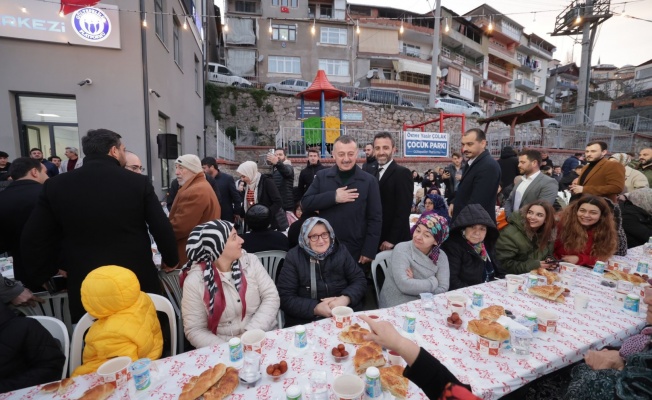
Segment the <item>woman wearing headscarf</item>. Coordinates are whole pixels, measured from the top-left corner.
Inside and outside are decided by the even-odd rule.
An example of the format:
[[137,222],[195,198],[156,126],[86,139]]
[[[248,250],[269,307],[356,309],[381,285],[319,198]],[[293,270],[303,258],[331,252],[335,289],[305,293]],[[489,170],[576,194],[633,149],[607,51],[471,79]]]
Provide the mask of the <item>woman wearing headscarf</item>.
[[474,285],[493,280],[496,274],[495,254],[495,244],[498,234],[494,221],[480,204],[469,204],[460,213],[453,222],[449,239],[443,244],[442,249],[447,254],[450,273],[450,281],[449,290],[453,290]]
[[439,249],[448,237],[449,232],[447,219],[434,213],[422,215],[415,225],[411,230],[412,240],[397,244],[392,252],[390,272],[386,277],[379,296],[381,308],[392,307],[418,299],[419,293],[430,293],[437,294],[447,292],[449,285],[449,278],[448,257]]
[[422,217],[429,214],[436,214],[445,218],[447,223],[450,224],[450,217],[448,212],[448,208],[445,200],[441,195],[433,194],[428,194],[424,199],[423,203],[424,205],[422,213]]
[[609,161],[613,161],[618,162],[624,166],[625,166],[625,186],[624,193],[628,193],[633,191],[637,189],[645,188],[649,188],[649,182],[645,175],[641,172],[632,168],[628,164],[632,161],[632,157],[627,154],[623,153],[616,153],[609,156]]
[[627,239],[628,248],[636,247],[647,243],[652,234],[652,188],[644,188],[632,191],[626,195],[626,200],[621,204],[622,214],[622,223]]
[[299,244],[288,252],[284,261],[284,266],[277,280],[277,285],[281,301],[281,308],[284,312],[286,326],[303,324],[323,318],[331,317],[331,309],[337,306],[348,306],[357,311],[361,309],[368,284],[364,274],[346,248],[336,239],[331,225],[324,219],[312,216],[303,223],[299,236]]
[[189,342],[197,348],[224,343],[234,337],[240,337],[246,330],[259,329],[270,331],[277,327],[276,319],[280,302],[274,283],[256,256],[242,250],[243,240],[237,234],[231,222],[215,220],[197,226],[193,229],[188,240],[186,250],[189,260],[183,269],[181,280],[183,290],[182,305],[182,314],[185,334]]
[[256,163],[252,161],[246,161],[237,168],[237,173],[241,174],[241,180],[245,183],[243,201],[243,207],[244,213],[255,204],[262,204],[269,208],[272,216],[272,228],[278,230],[283,231],[288,228],[288,224],[286,215],[282,207],[282,199],[280,193],[273,180],[262,174],[258,171],[258,167]]

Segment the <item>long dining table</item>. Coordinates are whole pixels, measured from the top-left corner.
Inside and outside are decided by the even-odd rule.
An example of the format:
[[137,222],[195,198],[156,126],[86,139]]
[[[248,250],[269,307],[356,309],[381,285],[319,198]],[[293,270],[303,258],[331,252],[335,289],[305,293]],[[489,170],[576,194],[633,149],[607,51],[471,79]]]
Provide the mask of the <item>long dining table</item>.
[[[564,303],[553,302],[521,292],[508,294],[505,280],[498,280],[434,296],[433,310],[423,308],[419,300],[384,309],[355,313],[351,321],[366,327],[365,323],[359,318],[360,314],[375,315],[401,330],[406,312],[415,313],[417,318],[416,333],[409,337],[441,361],[462,383],[470,385],[473,393],[484,399],[497,399],[540,377],[581,360],[588,350],[618,345],[626,338],[639,332],[645,324],[645,315],[627,315],[613,300],[615,289],[601,284],[603,277],[594,275],[589,268],[579,267],[576,273],[575,281]],[[355,346],[347,345],[351,355],[347,361],[337,364],[331,355],[331,349],[341,342],[338,338],[339,330],[332,319],[324,319],[306,325],[309,347],[300,351],[293,346],[294,328],[277,329],[266,333],[261,359],[262,378],[254,385],[240,385],[229,398],[234,399],[285,399],[285,390],[292,385],[298,385],[309,400],[309,372],[316,370],[326,370],[329,382],[341,374],[354,374],[353,357]],[[461,316],[464,322],[460,330],[447,327],[447,294],[458,293],[471,297],[475,288],[480,288],[484,293],[484,306],[501,305],[518,317],[539,307],[559,314],[556,334],[536,333],[527,356],[519,355],[504,348],[495,356],[484,356],[476,349],[477,337],[466,330],[468,321],[478,317],[478,310],[468,306]],[[177,399],[185,383],[211,366],[221,362],[230,365],[228,344],[223,344],[199,349],[156,361],[157,372],[153,373],[153,384],[146,390],[137,392],[132,388],[130,397],[138,399]],[[86,390],[102,381],[95,373],[74,378],[73,384],[64,395],[40,395],[40,385],[0,395],[0,399],[36,399],[41,398],[76,399]],[[287,360],[289,370],[277,383],[265,374],[265,366]],[[630,250],[627,256],[613,259],[635,265],[640,260],[650,260],[641,246]],[[580,313],[574,309],[573,296],[577,293],[584,293],[590,297],[588,312]],[[425,394],[410,381],[407,399],[426,399]],[[384,398],[392,399],[387,392]],[[336,399],[331,391],[330,398]],[[120,397],[114,394],[111,399]]]

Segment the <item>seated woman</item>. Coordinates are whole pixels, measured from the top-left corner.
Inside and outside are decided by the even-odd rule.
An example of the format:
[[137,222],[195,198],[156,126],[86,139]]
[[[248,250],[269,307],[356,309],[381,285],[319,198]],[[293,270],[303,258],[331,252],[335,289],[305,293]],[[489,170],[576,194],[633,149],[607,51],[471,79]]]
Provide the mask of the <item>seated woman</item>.
[[194,347],[199,348],[224,343],[232,338],[241,336],[245,331],[255,329],[272,330],[277,327],[276,317],[279,309],[280,300],[274,283],[256,256],[242,250],[243,240],[237,234],[231,222],[215,220],[195,227],[190,235],[186,249],[189,261],[183,269],[182,282],[183,291],[182,304],[182,314],[186,338]]
[[622,223],[627,239],[627,244],[628,248],[640,246],[648,242],[649,238],[652,237],[652,189],[648,188],[643,188],[632,191],[626,195],[626,200],[621,204],[622,216]]
[[557,259],[574,264],[586,266],[593,266],[597,260],[606,261],[615,254],[617,247],[617,234],[613,215],[609,206],[603,198],[591,195],[586,195],[568,205],[564,210],[558,228],[557,237],[554,247],[554,254]]
[[496,273],[496,267],[494,261],[495,242],[498,234],[494,221],[480,204],[468,204],[460,213],[452,224],[450,238],[443,244],[442,249],[448,257],[450,276],[449,290],[453,290],[474,285],[493,280]]
[[546,201],[535,201],[520,208],[519,212],[515,212],[510,216],[508,225],[501,231],[496,243],[496,257],[505,273],[520,274],[542,267],[551,269],[555,264],[544,263],[546,258],[552,256],[556,236],[555,227],[554,208]]
[[269,208],[261,204],[256,204],[249,208],[245,215],[245,222],[250,231],[242,235],[243,243],[242,248],[249,253],[254,253],[263,251],[276,250],[289,251],[289,245],[287,236],[281,232],[271,229],[272,217]]
[[449,284],[449,277],[448,260],[446,254],[440,251],[440,247],[448,237],[448,223],[444,217],[434,214],[428,214],[421,217],[412,229],[412,240],[400,243],[394,247],[391,258],[391,269],[383,284],[379,297],[381,308],[391,307],[418,299],[419,293],[430,293],[437,294],[447,292]]
[[416,190],[416,191],[413,198],[413,202],[411,210],[412,213],[417,213],[420,206],[423,207],[422,202],[425,196],[425,191],[422,187]]
[[332,227],[324,218],[312,217],[303,223],[299,237],[299,245],[288,252],[284,262],[284,266],[277,279],[277,285],[281,301],[281,309],[284,310],[286,326],[290,326],[307,323],[318,319],[331,317],[331,309],[337,306],[348,306],[357,311],[361,309],[366,291],[367,281],[361,269],[345,247],[336,240]]
[[161,357],[163,346],[163,338],[154,303],[148,295],[140,290],[140,284],[137,277],[131,270],[118,266],[111,265],[98,268],[88,274],[81,285],[81,297],[84,308],[92,318],[98,319],[91,325],[86,335],[83,353],[83,364],[73,371],[73,377],[94,372],[105,362],[111,358],[119,356],[128,356],[134,361],[141,358],[148,358],[155,360]]

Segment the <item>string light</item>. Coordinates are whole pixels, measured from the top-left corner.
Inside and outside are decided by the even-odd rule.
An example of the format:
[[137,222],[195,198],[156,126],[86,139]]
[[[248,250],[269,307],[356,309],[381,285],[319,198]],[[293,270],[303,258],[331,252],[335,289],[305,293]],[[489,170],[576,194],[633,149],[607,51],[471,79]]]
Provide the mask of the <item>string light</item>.
[[228,20],[225,19],[225,23],[223,25],[223,32],[228,32],[229,30],[228,24]]
[[401,25],[399,30],[400,34],[403,34],[404,32],[403,20],[401,20]]
[[356,23],[356,33],[359,34],[360,34],[359,20],[357,20]]
[[188,26],[186,18],[184,17],[183,29],[186,30],[188,29]]
[[270,18],[269,22],[269,26],[268,30],[271,35],[273,33],[272,22]]
[[146,14],[145,12],[144,15],[142,22],[142,26],[146,28],[147,27]]
[[487,27],[488,31],[492,31],[493,30],[493,26],[492,17],[490,16],[488,28]]
[[448,18],[445,18],[446,23],[445,28],[445,32],[448,33],[450,29],[449,26],[448,22]]
[[581,17],[579,11],[579,7],[577,10],[577,16],[575,22],[576,25],[579,25],[581,22]]
[[24,7],[22,7],[21,10],[23,13],[27,13],[27,9]]
[[311,28],[311,34],[314,36],[316,32],[316,27],[315,23],[316,25],[315,19],[313,19],[313,24]]
[[62,10],[61,12],[60,10],[59,15],[62,19],[64,16],[65,16]]

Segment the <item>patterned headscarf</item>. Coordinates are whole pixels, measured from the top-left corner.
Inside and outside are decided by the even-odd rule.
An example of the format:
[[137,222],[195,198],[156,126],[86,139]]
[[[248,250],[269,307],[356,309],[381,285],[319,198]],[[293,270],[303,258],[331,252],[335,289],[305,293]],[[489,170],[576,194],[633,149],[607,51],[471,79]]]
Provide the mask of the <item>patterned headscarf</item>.
[[[208,327],[211,332],[216,333],[221,316],[226,306],[226,301],[219,274],[216,270],[215,262],[221,255],[234,225],[230,222],[221,220],[214,220],[196,226],[190,234],[187,241],[186,250],[189,261],[183,268],[182,284],[188,271],[193,263],[199,263],[202,269],[205,287],[204,302],[208,311]],[[245,296],[247,285],[247,281],[241,270],[239,259],[235,259],[231,266],[234,285],[239,294],[242,305],[242,320],[246,314],[246,303]]]
[[[334,247],[335,239],[334,231],[329,223],[325,219],[317,217],[311,217],[304,222],[301,228],[298,240],[298,246],[302,249],[312,258],[319,260],[323,260],[332,253]],[[317,253],[309,247],[310,242],[309,235],[311,231],[318,222],[324,224],[330,235],[330,244],[327,250],[323,253]]]
[[461,230],[462,235],[467,241],[467,242],[481,258],[482,260],[486,262],[488,257],[488,255],[484,242],[484,240],[476,244],[471,243],[468,239],[466,239],[465,233],[465,229]]
[[[445,218],[448,224],[450,224],[450,218],[448,212],[448,208],[446,205],[445,199],[441,195],[429,194],[425,196],[425,197],[433,202],[433,211],[425,211],[422,216],[427,214],[434,213]],[[424,202],[425,204],[425,199]]]
[[449,236],[449,227],[447,219],[435,213],[427,212],[422,214],[416,223],[411,229],[411,234],[413,235],[418,225],[423,225],[430,231],[437,243],[429,253],[428,255],[435,265],[437,263],[440,252],[440,248],[443,243]]

